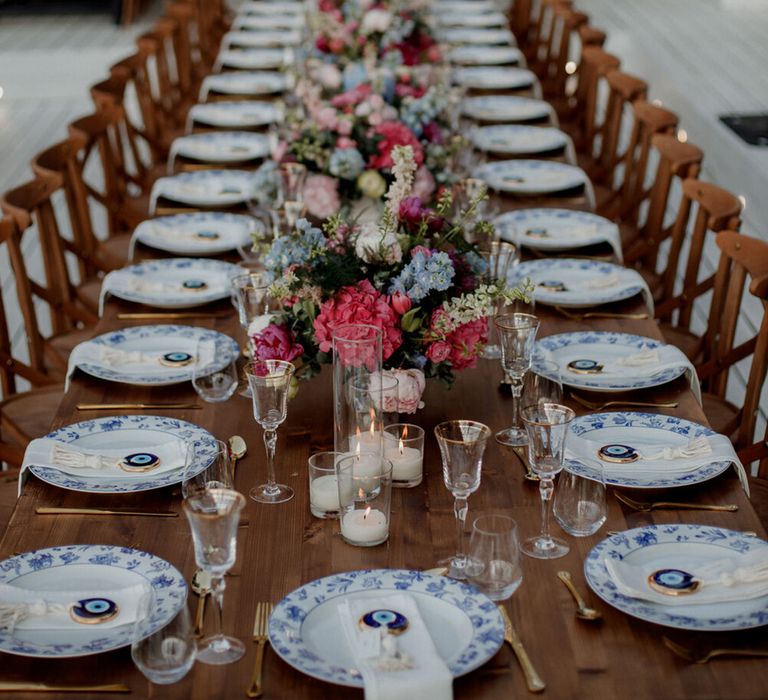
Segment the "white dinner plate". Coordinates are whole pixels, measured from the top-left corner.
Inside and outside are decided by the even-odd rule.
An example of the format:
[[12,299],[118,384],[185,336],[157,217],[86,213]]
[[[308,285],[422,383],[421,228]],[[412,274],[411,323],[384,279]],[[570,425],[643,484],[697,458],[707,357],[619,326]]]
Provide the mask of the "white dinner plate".
[[521,283],[529,277],[534,285],[534,298],[536,302],[566,308],[579,308],[595,306],[624,300],[646,291],[647,287],[638,272],[616,264],[585,259],[550,258],[522,262],[512,270],[509,283],[513,285]]
[[194,105],[190,110],[188,117],[190,123],[196,122],[222,128],[239,128],[263,126],[280,121],[283,115],[282,110],[277,105],[268,102],[243,100],[241,101],[218,102]]
[[483,126],[471,131],[471,139],[476,147],[480,150],[507,155],[533,155],[563,149],[568,143],[568,136],[559,129],[548,127],[539,127],[514,124]]
[[255,0],[247,0],[237,7],[237,12],[258,15],[268,15],[289,13],[303,15],[306,9],[304,2],[300,2],[291,0],[282,0],[278,2]]
[[475,169],[473,176],[484,180],[490,188],[503,192],[521,195],[550,194],[585,185],[588,179],[586,173],[579,167],[554,161],[521,159],[519,160],[504,160],[486,163]]
[[221,48],[228,49],[236,46],[249,47],[298,46],[302,40],[302,35],[300,30],[295,29],[273,30],[262,31],[229,31],[222,37]]
[[499,44],[511,46],[516,46],[516,41],[511,31],[507,29],[495,28],[453,28],[440,31],[444,41],[450,44],[456,45],[465,44],[498,45]]
[[634,564],[658,563],[658,568],[682,568],[693,563],[703,564],[723,560],[733,560],[733,568],[739,567],[741,557],[754,552],[763,552],[768,559],[768,543],[762,539],[739,532],[706,525],[671,524],[667,525],[648,525],[615,534],[595,546],[585,560],[584,571],[587,583],[594,592],[608,604],[631,616],[667,627],[701,631],[724,631],[754,628],[768,624],[768,596],[741,601],[721,602],[714,605],[683,604],[671,606],[629,597],[619,593],[605,566],[605,558],[619,559]]
[[454,82],[463,87],[471,89],[521,89],[532,85],[538,80],[532,71],[522,68],[502,66],[472,66],[455,69],[453,78]]
[[291,60],[292,50],[285,48],[243,48],[241,49],[225,49],[220,51],[215,63],[215,70],[219,70],[223,67],[245,70],[274,69],[284,66]]
[[533,98],[509,95],[486,95],[466,98],[462,102],[462,113],[472,119],[490,122],[522,122],[542,119],[553,116],[553,110],[550,104],[544,100]]
[[339,629],[337,605],[345,599],[375,598],[387,592],[405,593],[413,597],[438,651],[454,677],[463,675],[479,667],[496,654],[504,639],[503,621],[495,603],[466,583],[417,571],[380,569],[346,572],[315,580],[300,587],[276,605],[270,618],[269,637],[272,648],[287,663],[303,673],[331,683],[363,688],[362,677],[354,666],[353,658]]
[[[204,470],[210,463],[216,450],[215,439],[208,431],[189,422],[175,418],[145,415],[103,417],[58,428],[44,437],[59,440],[78,449],[91,450],[106,449],[113,450],[123,448],[133,453],[140,449],[151,450],[154,445],[158,445],[174,439],[195,445],[195,456],[188,472],[190,477]],[[185,466],[153,475],[149,473],[122,474],[119,478],[95,475],[73,475],[54,468],[31,464],[29,468],[31,473],[48,483],[61,488],[89,493],[134,493],[174,485],[182,482],[185,470]]]
[[516,65],[524,62],[523,55],[518,48],[506,46],[478,46],[466,45],[454,48],[449,53],[449,59],[452,63],[460,65],[488,66],[495,65]]
[[263,95],[283,92],[293,86],[289,75],[276,71],[247,71],[243,70],[216,74],[207,76],[202,83],[200,92],[201,100],[205,99],[210,92],[215,92],[223,94],[246,95]]
[[498,12],[498,5],[492,0],[438,0],[432,3],[433,13],[471,14],[482,13],[494,13]]
[[179,155],[196,161],[215,163],[231,163],[244,162],[262,158],[270,154],[270,139],[266,134],[232,131],[223,131],[193,134],[177,138],[171,144],[169,158],[169,164]]
[[266,14],[255,15],[248,13],[241,13],[233,19],[232,26],[233,30],[256,30],[260,31],[267,30],[298,29],[302,28],[305,24],[305,19],[302,15],[291,13],[266,15]]
[[443,12],[435,14],[435,18],[438,24],[444,27],[489,27],[498,28],[503,27],[507,24],[507,20],[503,14],[496,12],[477,13],[459,12]]
[[[111,590],[133,586],[145,586],[153,591],[152,612],[146,634],[152,634],[166,625],[186,603],[187,586],[183,576],[173,565],[149,553],[126,547],[81,544],[44,548],[16,555],[0,562],[0,582],[32,591],[103,591],[107,596]],[[34,630],[17,629],[11,633],[0,631],[0,651],[15,655],[46,658],[67,658],[93,655],[132,644],[134,624],[126,624],[104,629],[95,624],[82,625],[82,629]],[[6,660],[6,668],[12,666],[12,661]]]
[[252,198],[254,193],[254,173],[247,170],[204,170],[182,173],[172,176],[160,178],[154,183],[151,196],[150,211],[154,211],[157,199],[161,197],[193,206],[206,207],[226,207],[244,202]]

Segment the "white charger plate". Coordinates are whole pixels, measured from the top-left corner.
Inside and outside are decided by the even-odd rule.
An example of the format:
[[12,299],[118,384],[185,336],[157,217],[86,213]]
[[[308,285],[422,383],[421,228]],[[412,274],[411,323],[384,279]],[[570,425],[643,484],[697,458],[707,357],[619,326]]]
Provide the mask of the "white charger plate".
[[235,30],[256,30],[260,31],[267,30],[297,29],[302,28],[305,24],[305,19],[302,15],[293,13],[265,15],[267,14],[254,15],[249,13],[241,13],[232,21],[232,28]]
[[540,99],[509,95],[484,95],[464,99],[461,108],[463,114],[470,118],[482,121],[497,122],[521,122],[541,119],[553,116],[553,109],[549,103]]
[[541,127],[512,124],[478,127],[471,132],[471,138],[476,148],[490,152],[512,155],[532,155],[565,148],[568,143],[568,136],[560,130],[552,127]]
[[290,49],[282,48],[243,48],[241,49],[229,49],[221,50],[215,62],[216,70],[225,67],[247,70],[270,69],[277,69],[287,64],[291,58]]
[[518,89],[533,85],[537,80],[536,76],[532,71],[522,68],[502,66],[473,66],[455,69],[453,78],[454,82],[463,87],[473,89]]
[[[16,555],[0,562],[0,582],[30,590],[49,591],[74,590],[81,589],[85,591],[103,590],[107,592],[116,588],[145,584],[153,590],[154,596],[147,636],[164,627],[186,603],[187,585],[181,573],[167,561],[146,552],[130,548],[107,545],[69,545],[40,549]],[[0,631],[0,651],[15,655],[46,658],[68,658],[92,655],[127,646],[132,643],[134,624],[128,624],[104,630],[97,625],[83,625],[83,630],[28,630],[18,629],[11,633]]]
[[413,597],[438,651],[454,677],[459,677],[479,667],[496,654],[504,640],[504,625],[496,604],[469,584],[419,571],[379,569],[346,572],[315,580],[298,588],[276,605],[269,621],[269,640],[274,651],[287,663],[307,675],[335,684],[363,688],[363,682],[339,629],[337,606],[344,599],[369,598],[373,601],[384,592],[405,593]]
[[584,571],[587,583],[594,592],[608,604],[629,615],[646,621],[673,628],[702,631],[724,631],[754,628],[768,624],[768,596],[743,601],[723,602],[713,605],[697,605],[685,604],[668,606],[628,597],[618,593],[604,563],[605,558],[621,559],[631,563],[659,562],[659,569],[668,567],[685,569],[686,562],[708,562],[731,558],[734,568],[739,567],[739,561],[745,554],[757,551],[768,557],[768,542],[740,532],[710,526],[682,524],[678,525],[650,525],[621,532],[606,539],[594,547],[585,560]]
[[204,170],[181,173],[173,176],[160,178],[153,184],[150,209],[153,210],[157,199],[161,196],[174,201],[194,206],[209,207],[225,207],[245,202],[253,197],[254,172],[232,169],[230,170]]
[[247,71],[243,70],[217,74],[207,76],[203,81],[201,88],[201,95],[206,95],[212,91],[224,94],[247,95],[262,95],[282,92],[292,86],[288,75],[277,71]]
[[435,14],[435,18],[438,24],[445,27],[463,27],[467,28],[472,27],[504,27],[507,23],[505,16],[497,11],[481,13],[475,12],[442,12]]
[[438,0],[432,3],[433,12],[443,13],[442,12],[457,14],[482,13],[497,13],[499,8],[497,4],[492,0]]
[[511,31],[507,29],[497,28],[453,28],[440,31],[444,42],[455,45],[466,44],[497,45],[499,44],[511,46],[517,46],[516,41]]
[[[595,306],[625,300],[643,292],[645,286],[638,272],[616,264],[592,260],[561,258],[551,258],[521,262],[512,270],[509,284],[520,284],[528,277],[532,280],[534,287],[534,298],[537,303],[560,306],[564,308],[579,308]],[[589,284],[601,278],[611,278],[615,276],[615,283],[606,287],[589,288]],[[540,284],[559,282],[565,285],[566,291],[556,291],[545,288]]]
[[169,159],[169,164],[177,155],[202,162],[223,163],[234,163],[254,160],[266,157],[270,154],[270,140],[268,135],[248,132],[229,131],[200,133],[176,138],[171,145]]
[[300,44],[302,40],[302,32],[296,29],[273,30],[262,31],[229,31],[222,37],[221,48],[228,49],[236,46],[251,47],[296,46]]
[[515,65],[523,63],[523,54],[518,48],[505,46],[465,46],[454,47],[449,53],[449,59],[452,63],[462,65],[486,66],[495,65]]
[[473,176],[484,180],[490,188],[503,192],[523,195],[548,194],[571,189],[586,184],[588,178],[585,172],[579,167],[553,161],[519,159],[521,160],[504,160],[486,163],[475,169]]
[[238,13],[243,13],[259,15],[284,14],[289,13],[303,15],[306,9],[303,2],[288,0],[281,0],[281,2],[265,2],[258,0],[247,0],[237,7]]
[[240,101],[225,101],[193,105],[188,115],[190,123],[197,122],[223,128],[238,128],[264,126],[282,120],[282,110],[276,105],[271,102],[242,100]]

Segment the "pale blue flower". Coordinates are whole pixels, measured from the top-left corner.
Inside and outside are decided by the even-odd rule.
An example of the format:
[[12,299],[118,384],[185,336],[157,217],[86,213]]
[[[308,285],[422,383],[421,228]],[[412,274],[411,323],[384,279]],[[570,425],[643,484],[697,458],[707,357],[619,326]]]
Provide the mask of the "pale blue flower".
[[353,180],[362,173],[365,166],[365,162],[359,151],[355,148],[336,148],[331,155],[329,163],[329,170],[331,174],[342,179]]

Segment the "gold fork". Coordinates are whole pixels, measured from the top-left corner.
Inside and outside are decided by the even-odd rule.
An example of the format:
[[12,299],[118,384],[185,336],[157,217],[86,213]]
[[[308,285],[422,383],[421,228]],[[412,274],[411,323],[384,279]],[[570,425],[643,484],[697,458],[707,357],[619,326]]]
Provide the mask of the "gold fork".
[[268,640],[267,634],[269,618],[272,612],[273,604],[266,602],[259,602],[257,605],[254,623],[253,640],[257,645],[256,655],[250,687],[247,692],[247,696],[251,698],[262,697],[262,672],[265,647]]
[[522,641],[513,625],[505,606],[498,604],[497,606],[502,616],[504,625],[504,639],[510,646],[514,652],[523,671],[529,692],[534,693],[542,692],[545,688],[545,684],[535,669],[523,645]]
[[526,480],[538,482],[540,480],[538,475],[532,469],[527,453],[527,449],[524,445],[520,447],[512,447],[513,452],[518,458],[526,470],[524,477]]
[[679,656],[692,663],[704,664],[716,657],[723,656],[739,656],[768,657],[768,649],[748,649],[726,648],[717,648],[704,651],[700,651],[684,647],[668,638],[663,635],[662,640],[666,647]]
[[649,318],[649,314],[645,313],[628,313],[606,312],[597,311],[593,312],[588,312],[580,314],[568,311],[559,306],[553,306],[556,311],[565,317],[572,320],[581,321],[591,318],[611,318],[637,320],[645,320]]
[[738,510],[738,505],[734,504],[720,505],[677,502],[639,502],[619,492],[613,493],[617,499],[632,509],[643,512],[649,512],[653,510],[662,509],[706,510],[709,511],[734,512]]
[[588,409],[593,410],[601,410],[611,406],[653,407],[654,408],[675,408],[679,406],[678,402],[644,402],[628,400],[624,401],[620,400],[613,400],[601,403],[589,401],[581,397],[574,393],[570,393],[571,397],[575,402]]

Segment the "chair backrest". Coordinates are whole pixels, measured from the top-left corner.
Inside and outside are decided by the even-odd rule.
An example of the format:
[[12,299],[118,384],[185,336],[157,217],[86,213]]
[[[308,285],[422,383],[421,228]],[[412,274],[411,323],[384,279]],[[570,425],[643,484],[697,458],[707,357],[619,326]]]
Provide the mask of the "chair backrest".
[[609,73],[620,68],[620,59],[614,55],[606,52],[599,48],[590,46],[582,48],[580,61],[577,70],[577,84],[574,96],[572,111],[576,126],[575,143],[578,150],[582,152],[592,153],[594,149],[594,140],[600,129],[602,123],[599,119],[598,100],[599,84]]
[[552,6],[552,19],[547,44],[544,48],[538,62],[534,67],[541,80],[543,92],[546,97],[557,98],[565,98],[569,75],[566,71],[566,65],[570,57],[572,40],[579,26],[586,23],[588,19],[587,15],[574,9],[568,4],[559,3]]
[[603,47],[607,38],[606,32],[588,24],[583,24],[579,26],[577,31],[579,36],[582,49],[587,46],[599,48]]

